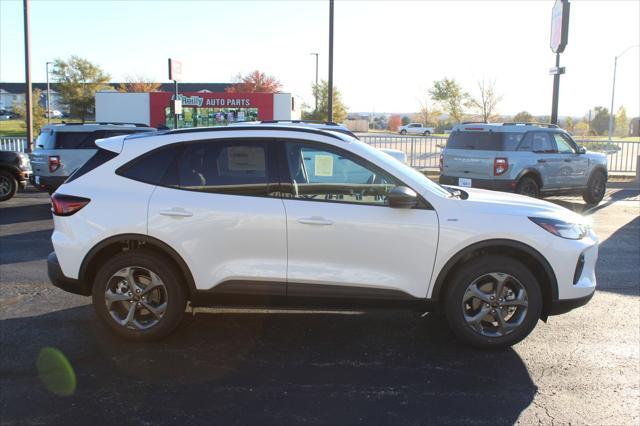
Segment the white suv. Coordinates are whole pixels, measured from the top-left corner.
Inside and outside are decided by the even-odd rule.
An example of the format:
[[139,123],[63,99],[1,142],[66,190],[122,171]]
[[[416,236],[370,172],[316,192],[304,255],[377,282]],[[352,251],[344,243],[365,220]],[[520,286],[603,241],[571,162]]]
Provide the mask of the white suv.
[[48,258],[49,277],[55,285],[73,293],[91,295],[97,315],[109,328],[125,338],[143,340],[164,337],[178,326],[188,301],[192,306],[215,305],[358,307],[403,307],[422,311],[443,309],[454,333],[465,342],[480,347],[502,347],[516,343],[529,334],[539,320],[586,304],[594,293],[598,240],[584,218],[555,204],[518,195],[479,190],[442,187],[411,168],[360,141],[342,133],[299,127],[277,125],[189,129],[116,137],[97,141],[98,153],[64,183],[52,197],[55,228],[52,239],[55,250]]

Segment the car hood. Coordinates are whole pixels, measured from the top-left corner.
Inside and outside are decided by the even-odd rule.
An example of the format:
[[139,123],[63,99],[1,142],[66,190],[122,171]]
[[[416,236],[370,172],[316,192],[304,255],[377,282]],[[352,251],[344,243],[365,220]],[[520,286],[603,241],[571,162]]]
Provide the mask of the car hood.
[[522,195],[510,193],[470,188],[459,188],[468,194],[468,199],[460,201],[466,212],[472,211],[473,212],[495,215],[513,215],[531,217],[542,217],[559,219],[572,223],[588,223],[588,219],[568,209],[546,201]]
[[589,150],[586,154],[589,159],[597,163],[603,164],[606,165],[607,163],[607,155],[602,153],[590,151]]

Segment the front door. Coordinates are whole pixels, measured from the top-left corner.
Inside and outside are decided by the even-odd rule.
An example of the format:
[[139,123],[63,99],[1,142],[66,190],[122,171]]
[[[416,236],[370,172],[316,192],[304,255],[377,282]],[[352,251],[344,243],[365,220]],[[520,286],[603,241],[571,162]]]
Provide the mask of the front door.
[[563,177],[563,180],[557,184],[567,188],[575,188],[588,185],[587,184],[588,158],[584,155],[578,153],[577,147],[566,135],[559,133],[553,135],[558,155],[561,159],[567,172]]
[[282,156],[281,179],[291,181],[291,197],[284,199],[287,221],[288,251],[287,296],[313,296],[366,298],[387,297],[425,297],[433,266],[438,236],[437,214],[425,203],[417,209],[396,209],[388,206],[387,193],[401,182],[365,160],[327,144],[299,142],[283,142]]

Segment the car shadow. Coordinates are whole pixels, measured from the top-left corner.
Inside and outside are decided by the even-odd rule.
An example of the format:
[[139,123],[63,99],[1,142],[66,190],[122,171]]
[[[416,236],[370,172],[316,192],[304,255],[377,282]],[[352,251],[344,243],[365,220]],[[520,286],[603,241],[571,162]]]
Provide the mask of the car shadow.
[[[152,424],[286,424],[297,423],[330,424],[475,423],[512,424],[532,401],[537,390],[524,363],[514,350],[490,351],[474,350],[455,341],[441,316],[429,315],[424,319],[410,312],[338,313],[321,312],[217,311],[187,315],[175,333],[165,340],[142,344],[119,340],[99,324],[89,306],[81,306],[44,315],[0,321],[0,329],[3,339],[1,383],[4,390],[1,402],[4,422],[33,422],[44,419],[51,423],[76,423],[98,416],[104,424],[121,421]],[[57,396],[46,388],[37,376],[35,361],[42,347],[54,347],[66,355],[77,379],[77,387],[71,396]]]
[[640,246],[639,242],[640,232],[640,217],[637,217],[618,229],[604,241],[600,243],[599,249],[598,262],[596,269],[598,286],[598,290],[636,296],[640,296],[640,278],[638,274],[638,266],[640,262]]
[[0,235],[0,265],[4,265],[45,259],[54,250],[50,239],[52,231],[50,228],[42,230],[5,235]]
[[0,225],[7,225],[26,222],[45,220],[52,220],[51,208],[51,204],[47,202],[45,203],[24,205],[20,206],[4,207],[0,210]]

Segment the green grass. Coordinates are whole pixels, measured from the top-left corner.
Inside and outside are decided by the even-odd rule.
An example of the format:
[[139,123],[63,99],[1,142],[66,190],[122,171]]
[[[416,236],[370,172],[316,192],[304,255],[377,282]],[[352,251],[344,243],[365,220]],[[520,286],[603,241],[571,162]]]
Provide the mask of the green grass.
[[17,137],[26,137],[26,129],[22,120],[2,120],[0,123],[0,136]]

